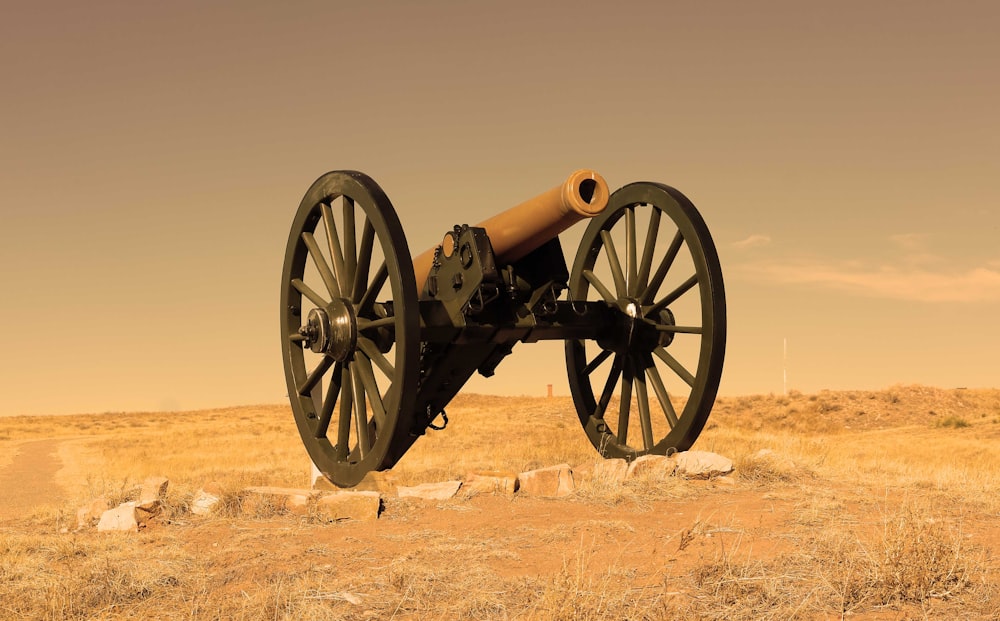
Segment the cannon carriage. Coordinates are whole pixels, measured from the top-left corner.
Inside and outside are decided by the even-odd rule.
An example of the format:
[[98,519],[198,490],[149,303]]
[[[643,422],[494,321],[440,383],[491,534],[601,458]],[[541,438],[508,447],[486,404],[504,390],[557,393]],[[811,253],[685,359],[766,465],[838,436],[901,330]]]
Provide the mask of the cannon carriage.
[[[563,339],[570,390],[585,435],[602,456],[627,458],[685,450],[695,442],[711,411],[721,375],[726,341],[725,296],[719,259],[707,227],[692,203],[674,188],[657,183],[635,182],[611,193],[604,179],[594,171],[581,169],[553,189],[474,226],[458,225],[446,231],[440,244],[412,258],[392,203],[374,180],[357,171],[325,173],[306,192],[290,229],[281,280],[281,345],[290,402],[304,445],[317,468],[338,487],[355,486],[369,471],[390,469],[426,430],[447,425],[446,406],[475,372],[489,377],[518,343]],[[581,220],[589,220],[571,269],[566,264],[558,234]]]

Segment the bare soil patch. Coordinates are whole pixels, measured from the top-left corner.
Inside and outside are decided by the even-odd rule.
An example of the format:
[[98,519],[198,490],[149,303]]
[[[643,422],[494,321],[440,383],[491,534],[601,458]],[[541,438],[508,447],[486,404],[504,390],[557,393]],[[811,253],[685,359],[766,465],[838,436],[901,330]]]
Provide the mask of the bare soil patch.
[[20,443],[10,463],[0,469],[0,520],[12,518],[29,512],[39,506],[58,504],[66,500],[64,491],[56,482],[56,472],[63,466],[58,454],[60,440],[46,439]]

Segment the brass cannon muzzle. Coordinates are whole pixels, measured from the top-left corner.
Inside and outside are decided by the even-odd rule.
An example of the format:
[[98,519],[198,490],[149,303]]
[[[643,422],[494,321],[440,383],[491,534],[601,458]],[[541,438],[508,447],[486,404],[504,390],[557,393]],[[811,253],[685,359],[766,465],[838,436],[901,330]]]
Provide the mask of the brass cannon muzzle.
[[[609,196],[609,188],[603,177],[594,170],[583,169],[574,172],[562,183],[554,188],[488,219],[475,226],[485,228],[498,263],[509,263],[521,258],[542,245],[578,221],[598,215],[606,208]],[[422,291],[433,262],[436,247],[423,252],[413,260],[414,270],[418,292]]]

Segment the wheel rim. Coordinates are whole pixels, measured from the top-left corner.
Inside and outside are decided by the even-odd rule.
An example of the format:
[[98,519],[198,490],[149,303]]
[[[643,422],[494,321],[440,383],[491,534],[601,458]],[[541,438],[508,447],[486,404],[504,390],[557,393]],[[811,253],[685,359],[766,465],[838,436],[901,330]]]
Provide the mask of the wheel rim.
[[410,255],[396,213],[381,188],[369,177],[354,171],[338,171],[321,176],[306,193],[295,216],[289,236],[282,275],[281,310],[282,347],[288,393],[298,428],[310,457],[321,472],[338,486],[356,485],[369,471],[389,468],[398,457],[398,449],[409,434],[413,416],[403,407],[404,397],[415,393],[417,379],[418,333],[415,283]]
[[[636,183],[621,188],[610,197],[608,209],[592,221],[583,237],[569,281],[569,297],[574,301],[602,300],[620,311],[618,324],[599,340],[566,340],[566,355],[570,386],[580,420],[589,439],[603,456],[631,459],[647,453],[661,454],[688,449],[698,437],[714,404],[723,365],[726,335],[725,296],[717,252],[704,221],[690,201],[674,188],[654,183]],[[657,248],[657,240],[670,242],[666,247]]]

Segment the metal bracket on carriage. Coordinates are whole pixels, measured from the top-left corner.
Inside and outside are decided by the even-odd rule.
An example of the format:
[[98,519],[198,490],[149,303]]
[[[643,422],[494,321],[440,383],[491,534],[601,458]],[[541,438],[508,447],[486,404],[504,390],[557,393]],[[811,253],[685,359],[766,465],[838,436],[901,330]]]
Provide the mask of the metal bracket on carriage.
[[[427,410],[427,416],[428,418],[427,427],[434,430],[439,431],[444,430],[448,425],[449,421],[445,409],[441,408],[438,414],[434,414],[431,405],[428,403]],[[435,425],[433,422],[438,416],[442,417],[443,423],[440,425]]]
[[[423,410],[418,407],[415,412],[413,425],[408,434],[412,437],[417,437],[425,435],[427,429],[431,429],[437,431],[442,431],[449,425],[449,419],[444,408],[436,408],[432,403],[428,403]],[[439,426],[433,423],[440,416],[443,422]]]
[[535,295],[529,303],[529,307],[534,315],[542,317],[550,317],[556,314],[559,309],[557,301],[565,288],[564,284],[553,282],[549,282],[547,285],[537,290]]

